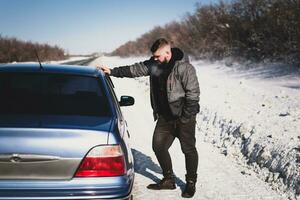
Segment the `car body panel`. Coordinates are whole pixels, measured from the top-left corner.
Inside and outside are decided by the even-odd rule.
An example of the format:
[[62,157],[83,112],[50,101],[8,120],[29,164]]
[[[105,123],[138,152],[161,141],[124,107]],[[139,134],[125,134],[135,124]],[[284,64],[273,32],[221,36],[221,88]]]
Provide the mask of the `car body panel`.
[[80,129],[95,130],[104,131],[110,131],[112,125],[112,121],[111,117],[102,117],[80,116],[65,116],[43,115],[0,115],[0,127],[16,127],[33,128],[37,127],[40,128],[51,128]]
[[124,199],[128,197],[131,191],[133,182],[134,174],[124,176],[116,177],[102,177],[101,179],[97,178],[73,178],[72,180],[60,181],[55,180],[51,181],[12,181],[14,180],[8,181],[8,180],[0,182],[0,199],[67,199],[120,199]]
[[[85,130],[68,129],[24,128],[0,128],[0,157],[3,157],[2,162],[0,159],[0,179],[69,179],[73,177],[81,161],[90,149],[100,144],[106,144],[107,142],[108,132]],[[13,157],[19,158],[18,162],[12,161]],[[40,159],[34,159],[34,157],[40,157]],[[47,155],[49,158],[47,161]]]
[[0,65],[0,72],[40,72],[42,71],[46,73],[68,74],[91,76],[96,77],[101,72],[94,67],[88,66],[67,65],[59,65],[43,64],[41,69],[40,64],[2,64],[4,65]]

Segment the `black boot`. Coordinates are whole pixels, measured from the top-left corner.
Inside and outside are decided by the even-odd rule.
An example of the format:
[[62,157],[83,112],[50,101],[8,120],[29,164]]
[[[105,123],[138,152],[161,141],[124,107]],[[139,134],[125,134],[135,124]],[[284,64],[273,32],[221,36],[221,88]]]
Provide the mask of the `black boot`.
[[176,189],[175,181],[175,177],[173,176],[167,176],[169,177],[164,177],[159,183],[151,184],[148,185],[147,188],[153,190],[171,190]]
[[184,191],[183,191],[181,196],[185,198],[192,198],[194,195],[196,191],[197,174],[189,175],[186,174],[185,177],[186,183]]
[[194,196],[196,190],[195,186],[196,182],[191,181],[187,181],[185,188],[182,194],[182,197],[186,198],[190,198]]

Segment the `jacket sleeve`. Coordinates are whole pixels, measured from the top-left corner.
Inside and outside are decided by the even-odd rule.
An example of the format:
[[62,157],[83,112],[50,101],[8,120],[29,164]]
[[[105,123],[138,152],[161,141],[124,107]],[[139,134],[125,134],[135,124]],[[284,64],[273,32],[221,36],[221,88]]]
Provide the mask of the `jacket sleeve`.
[[181,118],[185,121],[189,119],[194,115],[195,115],[199,112],[200,108],[199,103],[200,97],[200,91],[199,84],[195,69],[191,64],[187,64],[187,68],[184,72],[182,79],[182,84],[185,91],[185,101],[183,107],[182,114]]
[[116,67],[116,68],[111,69],[111,76],[123,78],[124,77],[132,78],[136,77],[145,76],[149,75],[149,66],[147,66],[147,62],[150,60],[147,60],[147,61],[136,63],[132,65]]

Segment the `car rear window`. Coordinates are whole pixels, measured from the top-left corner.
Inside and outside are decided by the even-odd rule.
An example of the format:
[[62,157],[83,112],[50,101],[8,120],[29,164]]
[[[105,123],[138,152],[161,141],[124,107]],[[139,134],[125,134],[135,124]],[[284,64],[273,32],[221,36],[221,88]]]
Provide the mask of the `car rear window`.
[[0,73],[0,114],[19,114],[68,115],[95,116],[110,116],[110,109],[108,101],[100,81],[97,78],[85,76],[58,74],[36,73]]

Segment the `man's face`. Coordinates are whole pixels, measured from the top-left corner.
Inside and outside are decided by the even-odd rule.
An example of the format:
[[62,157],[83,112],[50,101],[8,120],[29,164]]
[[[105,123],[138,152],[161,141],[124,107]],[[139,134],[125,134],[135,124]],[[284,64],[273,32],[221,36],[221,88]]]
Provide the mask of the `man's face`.
[[163,46],[158,49],[153,54],[154,59],[160,63],[162,64],[167,63],[170,61],[172,56],[171,49],[170,45],[167,45]]

